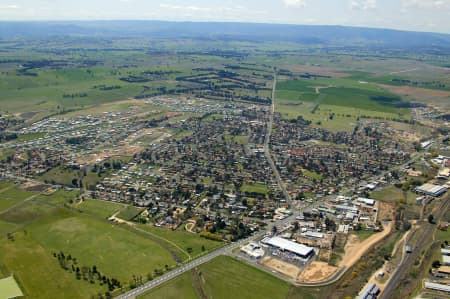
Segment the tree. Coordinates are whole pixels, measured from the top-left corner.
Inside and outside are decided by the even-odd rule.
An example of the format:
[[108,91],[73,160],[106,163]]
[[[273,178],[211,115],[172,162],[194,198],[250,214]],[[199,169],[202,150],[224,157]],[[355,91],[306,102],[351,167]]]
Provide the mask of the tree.
[[442,265],[441,264],[439,260],[435,260],[432,264],[432,267],[434,268],[438,268]]
[[278,230],[276,226],[273,226],[272,229],[272,234],[276,235],[274,234],[276,234]]
[[297,232],[299,230],[300,226],[298,221],[295,221],[293,224],[293,232]]

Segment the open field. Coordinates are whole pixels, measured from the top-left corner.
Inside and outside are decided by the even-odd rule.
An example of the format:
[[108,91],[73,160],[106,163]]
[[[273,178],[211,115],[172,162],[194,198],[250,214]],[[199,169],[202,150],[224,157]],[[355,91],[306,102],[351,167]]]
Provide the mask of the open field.
[[[191,298],[205,298],[199,294],[203,294],[208,298],[217,298],[221,299],[236,298],[247,298],[252,299],[269,298],[273,299],[282,298],[286,298],[290,285],[269,274],[226,256],[221,256],[199,267],[196,273],[183,275],[180,279],[175,279],[144,295],[138,298],[178,298],[186,292]],[[192,279],[191,275],[198,275],[198,278]],[[163,296],[168,293],[168,297],[157,297]],[[193,295],[192,288],[195,292],[195,297]]]
[[124,209],[126,209],[126,205],[118,203],[102,201],[98,200],[90,199],[80,201],[71,206],[76,210],[86,213],[94,215],[105,219]]
[[[159,228],[149,224],[143,225],[138,225],[139,228],[144,230],[163,239],[168,240],[174,243],[186,253],[190,252],[189,255],[193,257],[200,255],[224,245],[224,243],[203,238],[196,234],[193,234],[189,232],[184,230],[184,226],[178,229],[173,231],[161,228]],[[185,258],[186,254],[181,257]]]
[[265,195],[267,194],[269,190],[267,186],[264,184],[258,183],[254,183],[256,184],[243,184],[240,190],[241,192],[256,193],[262,194]]
[[[33,298],[87,298],[99,292],[106,292],[106,287],[76,279],[74,273],[62,269],[52,253],[61,251],[76,258],[80,266],[96,266],[107,275],[118,279],[124,284],[128,284],[133,275],[145,277],[156,269],[163,269],[167,266],[175,266],[173,251],[169,251],[169,242],[173,242],[186,250],[190,247],[192,256],[208,251],[221,245],[221,243],[205,239],[188,232],[149,228],[149,232],[162,238],[158,239],[127,227],[106,221],[106,216],[124,208],[121,204],[89,200],[78,203],[72,200],[77,196],[78,191],[69,192],[61,190],[48,195],[40,195],[25,204],[20,204],[0,215],[0,232],[3,240],[0,244],[0,265],[9,272],[16,275],[26,295],[33,294]],[[21,192],[14,201],[23,201],[20,195],[27,197],[30,194]],[[6,240],[6,232],[13,232],[14,240]],[[71,210],[58,207],[68,204]],[[77,210],[83,211],[81,215]]]
[[389,112],[394,113],[401,110],[394,106],[402,101],[397,96],[379,87],[369,84],[362,84],[352,80],[344,79],[330,79],[325,79],[288,81],[280,82],[277,86],[277,98],[294,101],[297,100],[308,102],[315,102],[318,104],[323,104],[350,107],[373,111]]

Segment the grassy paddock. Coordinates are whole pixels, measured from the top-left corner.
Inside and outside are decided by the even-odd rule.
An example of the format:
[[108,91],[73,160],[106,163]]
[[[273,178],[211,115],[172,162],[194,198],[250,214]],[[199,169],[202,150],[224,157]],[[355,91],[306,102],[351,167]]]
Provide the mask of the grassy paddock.
[[245,264],[230,257],[224,256],[220,256],[201,266],[193,273],[187,273],[139,297],[140,299],[161,298],[184,298],[184,293],[189,294],[190,298],[202,298],[200,294],[204,294],[208,298],[228,299],[229,298],[246,298],[253,299],[268,298],[275,299],[280,298],[285,298],[290,288],[289,284],[260,270]]

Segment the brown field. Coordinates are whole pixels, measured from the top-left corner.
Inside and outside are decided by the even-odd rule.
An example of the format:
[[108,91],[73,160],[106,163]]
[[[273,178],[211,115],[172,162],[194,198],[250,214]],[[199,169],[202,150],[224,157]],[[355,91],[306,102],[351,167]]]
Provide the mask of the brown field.
[[262,259],[261,264],[269,268],[270,269],[282,274],[286,276],[291,278],[296,279],[298,274],[300,270],[301,269],[296,266],[291,264],[274,258],[268,257],[266,257]]
[[379,84],[379,86],[388,90],[398,95],[419,101],[424,100],[424,103],[432,102],[436,104],[443,104],[448,107],[450,104],[450,91],[421,88],[408,86],[393,86],[389,85]]
[[383,225],[384,230],[381,232],[372,235],[361,243],[355,235],[350,235],[348,239],[347,243],[345,247],[345,254],[342,259],[339,263],[339,267],[344,267],[349,268],[355,264],[370,248],[381,240],[385,237],[391,232],[393,225],[393,220],[386,225]]
[[337,267],[331,266],[324,262],[320,262],[314,261],[306,268],[302,271],[298,277],[298,280],[304,282],[318,282],[324,280],[334,273],[337,269]]
[[344,77],[349,77],[350,75],[346,73],[342,72],[343,71],[338,69],[327,67],[319,66],[303,65],[296,64],[292,65],[286,65],[282,67],[296,73],[308,73],[339,78]]
[[393,204],[380,201],[379,202],[379,207],[378,216],[378,220],[383,221],[393,220],[394,218],[394,214],[395,208]]

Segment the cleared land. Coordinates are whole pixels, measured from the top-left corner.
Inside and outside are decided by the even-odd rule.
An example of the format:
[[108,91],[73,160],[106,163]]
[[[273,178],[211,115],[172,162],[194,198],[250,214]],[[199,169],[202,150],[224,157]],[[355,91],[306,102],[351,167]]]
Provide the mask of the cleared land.
[[303,282],[317,282],[325,280],[327,278],[335,272],[335,271],[339,268],[328,265],[328,263],[314,261],[306,268],[302,271],[298,277],[299,280]]
[[350,267],[354,265],[370,248],[381,240],[388,235],[391,231],[393,226],[393,222],[389,222],[387,225],[383,225],[384,230],[382,232],[374,234],[369,237],[363,241],[359,241],[357,237],[353,235],[350,235],[349,240],[345,247],[345,254],[342,259],[339,263],[339,267]]
[[263,265],[290,278],[296,279],[300,270],[301,269],[292,264],[285,262],[281,260],[269,257],[264,257],[261,263]]

